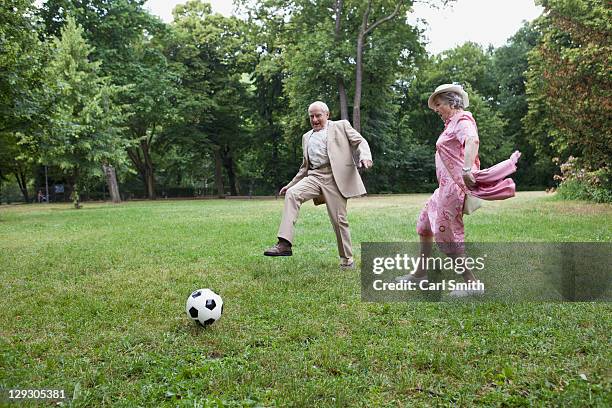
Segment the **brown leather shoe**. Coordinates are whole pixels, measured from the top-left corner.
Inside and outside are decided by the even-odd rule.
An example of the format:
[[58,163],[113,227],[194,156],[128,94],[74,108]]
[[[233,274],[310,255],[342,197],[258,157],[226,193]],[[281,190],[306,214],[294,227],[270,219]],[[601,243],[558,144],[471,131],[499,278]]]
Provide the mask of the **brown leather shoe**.
[[264,251],[264,255],[267,256],[292,256],[292,252],[291,245],[280,241],[272,247]]

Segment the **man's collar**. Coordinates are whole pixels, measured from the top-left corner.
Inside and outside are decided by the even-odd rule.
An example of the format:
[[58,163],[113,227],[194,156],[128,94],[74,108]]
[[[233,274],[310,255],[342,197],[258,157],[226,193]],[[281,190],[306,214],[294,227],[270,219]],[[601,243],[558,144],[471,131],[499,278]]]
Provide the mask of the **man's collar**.
[[317,131],[316,131],[313,129],[310,130],[310,134],[312,135],[313,133],[322,131],[326,130],[330,130],[329,129],[331,122],[332,121],[328,120],[325,127]]

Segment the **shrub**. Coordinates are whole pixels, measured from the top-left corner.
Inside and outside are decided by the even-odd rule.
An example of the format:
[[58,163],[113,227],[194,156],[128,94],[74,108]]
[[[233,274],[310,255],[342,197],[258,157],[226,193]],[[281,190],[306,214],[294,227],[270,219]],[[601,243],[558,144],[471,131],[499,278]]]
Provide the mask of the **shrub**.
[[579,161],[574,157],[570,156],[567,162],[560,166],[562,175],[555,176],[555,179],[560,181],[558,192],[560,197],[564,199],[571,199],[586,200],[604,203],[612,203],[612,170],[607,166],[594,171],[590,171],[582,167]]

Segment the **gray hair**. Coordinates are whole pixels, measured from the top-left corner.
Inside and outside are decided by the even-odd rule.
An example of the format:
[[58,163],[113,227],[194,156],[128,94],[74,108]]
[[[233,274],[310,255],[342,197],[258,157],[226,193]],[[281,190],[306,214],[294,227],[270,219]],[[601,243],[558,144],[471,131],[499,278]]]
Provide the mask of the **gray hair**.
[[450,91],[448,92],[442,92],[436,95],[436,99],[439,99],[443,103],[447,104],[453,109],[464,109],[464,103],[462,98],[459,94],[455,92]]
[[330,112],[328,107],[324,102],[320,101],[315,101],[309,106],[308,111],[310,111],[310,109],[314,107],[318,107],[322,109],[323,111],[328,113]]

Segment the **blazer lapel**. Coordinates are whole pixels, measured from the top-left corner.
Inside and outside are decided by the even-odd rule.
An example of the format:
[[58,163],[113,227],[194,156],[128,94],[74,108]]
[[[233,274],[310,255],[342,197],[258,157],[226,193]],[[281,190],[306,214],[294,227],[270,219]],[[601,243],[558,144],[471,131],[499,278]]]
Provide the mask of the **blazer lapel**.
[[328,121],[327,143],[328,154],[329,154],[330,142],[333,137],[335,137],[335,132],[336,128],[335,126],[335,122],[331,121]]

